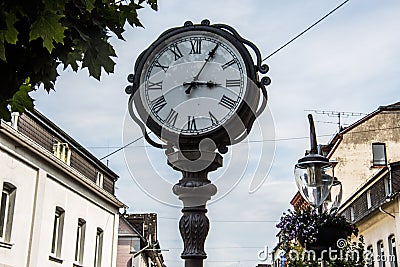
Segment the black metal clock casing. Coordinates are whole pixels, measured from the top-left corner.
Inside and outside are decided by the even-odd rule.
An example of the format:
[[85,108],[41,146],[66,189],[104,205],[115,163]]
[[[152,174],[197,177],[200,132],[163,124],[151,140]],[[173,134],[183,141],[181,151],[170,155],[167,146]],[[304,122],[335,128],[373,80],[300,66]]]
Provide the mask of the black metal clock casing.
[[[134,68],[134,76],[129,79],[134,85],[127,90],[131,93],[130,110],[133,104],[140,118],[152,132],[169,145],[182,149],[198,149],[199,142],[206,138],[212,139],[219,149],[224,148],[249,133],[256,116],[260,100],[260,87],[266,102],[266,92],[264,86],[270,83],[269,78],[259,81],[258,72],[265,73],[269,70],[267,65],[261,65],[261,58],[258,49],[250,42],[244,39],[231,27],[221,24],[210,25],[209,21],[205,20],[200,25],[194,25],[189,21],[182,27],[169,29],[163,33],[144,51],[139,55]],[[257,57],[256,65],[245,45],[249,46],[254,50]]]

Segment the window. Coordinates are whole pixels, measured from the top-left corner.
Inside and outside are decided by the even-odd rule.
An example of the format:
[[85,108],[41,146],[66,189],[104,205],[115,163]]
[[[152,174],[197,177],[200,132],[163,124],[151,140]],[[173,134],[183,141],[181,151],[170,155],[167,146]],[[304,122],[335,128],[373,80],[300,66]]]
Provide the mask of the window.
[[385,177],[384,180],[384,186],[385,194],[386,196],[390,195],[391,191],[391,182],[389,178],[387,177]]
[[104,176],[101,172],[97,171],[96,174],[96,185],[100,186],[98,187],[103,187]]
[[371,196],[371,192],[369,189],[366,193],[367,205],[367,207],[369,210],[372,206]]
[[53,144],[53,152],[55,156],[64,162],[69,165],[70,163],[71,151],[67,143],[62,143],[57,141],[57,142]]
[[386,261],[384,251],[383,241],[382,240],[377,242],[377,249],[378,253],[376,261],[378,262],[379,267],[385,267],[385,259]]
[[396,246],[395,237],[396,236],[392,235],[388,237],[389,251],[389,257],[388,261],[390,262],[390,266],[393,267],[398,267],[397,260]]
[[96,239],[95,249],[95,253],[94,266],[97,267],[101,267],[102,250],[103,242],[103,231],[101,228],[97,228]]
[[65,214],[64,210],[60,207],[56,207],[53,229],[52,241],[51,252],[55,257],[60,258],[61,252],[62,241],[64,222],[64,214]]
[[350,207],[350,220],[353,221],[355,220],[355,216],[354,207]]
[[374,267],[374,263],[373,246],[371,245],[370,244],[367,248],[367,252],[366,259],[367,267]]
[[75,262],[82,264],[83,261],[84,245],[85,238],[86,224],[85,220],[81,219],[78,219],[77,234],[75,252]]
[[11,233],[15,202],[16,187],[9,183],[5,182],[3,185],[3,187],[0,198],[0,235],[0,242],[4,242],[8,243],[10,241]]
[[386,152],[385,143],[374,143],[372,144],[373,160],[373,166],[386,166],[387,161],[386,158]]

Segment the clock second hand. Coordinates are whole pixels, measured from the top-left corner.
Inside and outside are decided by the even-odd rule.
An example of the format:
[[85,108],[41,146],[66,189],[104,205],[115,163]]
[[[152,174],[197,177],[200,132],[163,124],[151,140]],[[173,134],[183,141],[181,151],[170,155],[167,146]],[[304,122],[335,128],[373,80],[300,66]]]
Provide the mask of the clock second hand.
[[[200,70],[196,76],[194,76],[193,80],[192,84],[191,82],[190,85],[188,89],[186,90],[185,91],[186,94],[190,94],[190,92],[193,86],[197,85],[194,83],[193,82],[195,82],[197,81],[201,73],[206,65],[210,60],[210,59],[214,57],[217,49],[219,45],[220,44],[216,44],[216,46],[208,53],[208,57],[205,60],[205,61]],[[185,86],[185,83],[184,84]]]

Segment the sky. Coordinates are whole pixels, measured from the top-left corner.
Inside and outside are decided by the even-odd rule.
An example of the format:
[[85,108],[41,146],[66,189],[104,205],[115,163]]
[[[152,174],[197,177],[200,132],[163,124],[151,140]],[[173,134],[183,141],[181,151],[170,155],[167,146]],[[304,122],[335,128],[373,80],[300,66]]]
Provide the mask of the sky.
[[[289,203],[296,191],[293,173],[294,165],[309,147],[307,110],[354,112],[367,114],[382,106],[400,101],[400,65],[397,61],[400,57],[400,2],[396,0],[350,0],[347,4],[292,43],[265,61],[270,67],[268,74],[272,81],[268,89],[268,109],[259,117],[252,133],[247,140],[231,148],[228,154],[224,156],[224,166],[210,175],[210,179],[216,184],[220,192],[209,202],[207,215],[212,223],[206,243],[207,260],[204,266],[255,266],[263,261],[258,260],[258,252],[266,247],[270,251],[275,247],[277,230],[275,226],[283,212],[291,207]],[[290,0],[282,1],[260,0],[227,0],[223,1],[211,0],[194,1],[176,0],[159,0],[159,10],[156,12],[147,7],[138,12],[144,28],[126,28],[123,41],[111,38],[117,54],[115,72],[107,76],[104,72],[100,82],[90,77],[85,69],[76,73],[69,69],[62,71],[56,83],[55,92],[48,94],[42,90],[32,93],[37,109],[62,128],[95,155],[101,158],[142,135],[126,113],[128,96],[124,91],[128,83],[125,77],[133,71],[133,65],[139,53],[145,49],[166,29],[183,25],[188,20],[199,24],[205,17],[213,23],[223,23],[232,26],[244,37],[258,46],[264,58],[273,52],[344,1]],[[180,179],[180,174],[167,167],[164,152],[150,147],[141,139],[129,147],[102,160],[119,175],[116,192],[117,197],[129,206],[128,212],[158,212],[159,239],[167,267],[183,266],[180,256],[183,246],[178,228],[178,221],[181,215],[180,203],[170,188]],[[337,118],[311,112],[314,116],[319,144],[327,143],[338,130]],[[342,121],[344,126],[362,118],[358,116],[350,116]],[[258,190],[250,193],[250,186],[252,182],[258,186]]]

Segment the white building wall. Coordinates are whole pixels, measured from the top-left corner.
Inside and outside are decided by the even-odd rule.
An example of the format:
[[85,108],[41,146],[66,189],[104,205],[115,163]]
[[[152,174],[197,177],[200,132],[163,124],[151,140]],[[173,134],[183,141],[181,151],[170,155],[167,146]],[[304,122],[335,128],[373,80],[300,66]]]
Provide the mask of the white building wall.
[[372,151],[372,143],[377,142],[381,142],[386,144],[387,163],[400,161],[400,129],[396,126],[400,120],[400,111],[392,112],[384,111],[364,122],[343,135],[343,139],[335,150],[330,154],[330,159],[338,161],[335,171],[335,176],[342,182],[343,188],[343,203],[359,188],[379,171],[381,167],[374,167],[372,163],[373,156]]
[[[11,234],[11,248],[0,247],[0,267],[32,267],[73,266],[74,262],[78,218],[85,219],[86,225],[83,262],[82,266],[94,266],[96,234],[98,226],[103,232],[102,267],[116,267],[116,261],[118,230],[118,209],[117,205],[109,203],[104,196],[104,190],[99,188],[100,193],[94,191],[64,170],[58,166],[30,152],[25,147],[16,145],[13,141],[0,135],[0,187],[6,181],[16,186],[16,196],[13,223]],[[52,239],[54,218],[57,205],[65,209],[64,226],[60,259],[64,261],[60,263],[49,260]]]
[[38,170],[33,168],[7,153],[2,145],[0,143],[0,193],[4,182],[8,182],[12,184],[17,188],[13,221],[13,226],[9,243],[12,244],[12,248],[4,248],[0,247],[0,266],[20,266],[22,267],[27,265],[28,253],[30,244],[31,222],[34,205],[34,196],[36,185]]
[[[373,216],[370,217],[366,220],[361,221],[358,225],[360,232],[364,237],[365,245],[366,250],[368,246],[372,246],[375,260],[376,262],[378,253],[377,246],[378,241],[382,240],[384,245],[385,265],[386,266],[390,267],[389,250],[389,242],[388,238],[392,235],[395,235],[396,243],[397,260],[399,265],[399,256],[400,251],[398,229],[399,216],[398,212],[394,212],[399,209],[399,205],[398,200],[393,202],[390,206],[385,207],[384,210],[390,214],[396,217],[394,218],[389,215],[379,211],[375,212]],[[377,261],[374,266],[379,266]]]

